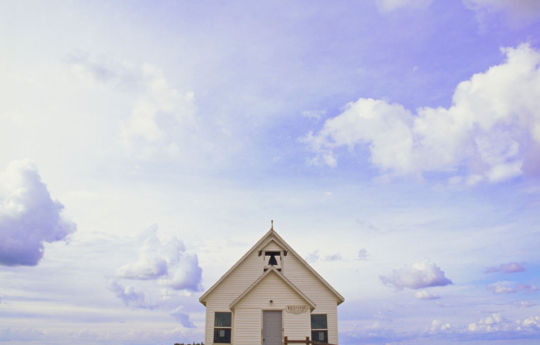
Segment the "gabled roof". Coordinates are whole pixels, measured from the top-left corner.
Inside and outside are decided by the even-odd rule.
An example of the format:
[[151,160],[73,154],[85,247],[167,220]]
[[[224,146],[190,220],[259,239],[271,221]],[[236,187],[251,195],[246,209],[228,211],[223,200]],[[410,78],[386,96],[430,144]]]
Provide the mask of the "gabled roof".
[[272,267],[263,274],[243,292],[229,305],[230,309],[233,309],[236,304],[238,303],[266,278],[270,274],[275,274],[287,285],[311,306],[311,310],[315,309],[316,305],[312,300],[308,297],[297,287],[289,280],[282,274]]
[[282,239],[272,227],[254,246],[231,267],[224,275],[199,298],[199,301],[204,305],[206,305],[206,299],[226,278],[232,272],[248,257],[259,248],[273,240],[298,259],[313,275],[335,295],[338,300],[338,304],[340,304],[344,301],[344,297],[340,294],[323,278],[293,249]]

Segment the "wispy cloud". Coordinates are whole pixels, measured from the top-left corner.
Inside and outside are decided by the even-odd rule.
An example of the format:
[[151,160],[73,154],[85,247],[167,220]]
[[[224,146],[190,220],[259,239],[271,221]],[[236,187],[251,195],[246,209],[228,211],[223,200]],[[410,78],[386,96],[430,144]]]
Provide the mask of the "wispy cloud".
[[191,91],[182,91],[172,85],[162,70],[154,65],[146,63],[139,66],[129,63],[112,59],[98,58],[79,52],[68,57],[67,62],[74,73],[78,76],[88,80],[121,88],[131,88],[134,93],[132,106],[130,115],[124,120],[120,129],[120,138],[126,149],[137,158],[145,160],[150,160],[156,157],[177,158],[186,150],[190,140],[196,140],[198,131],[197,110],[195,102],[195,94]]
[[510,281],[500,281],[495,283],[488,286],[488,289],[492,291],[495,294],[505,294],[521,292],[535,292],[539,290],[535,285],[529,284],[523,284]]
[[306,259],[308,262],[325,261],[329,262],[334,261],[339,261],[343,260],[343,258],[340,253],[334,253],[326,255],[321,255],[319,251],[320,250],[315,250],[307,255]]
[[525,266],[520,263],[513,262],[509,263],[503,264],[496,266],[488,267],[485,272],[488,273],[513,273],[524,272],[525,270]]
[[5,171],[0,174],[0,264],[11,266],[21,265],[36,266],[44,255],[44,243],[49,243],[64,240],[76,230],[76,225],[72,222],[65,219],[62,214],[64,206],[59,202],[52,199],[46,186],[42,181],[35,165],[28,160],[11,162]]

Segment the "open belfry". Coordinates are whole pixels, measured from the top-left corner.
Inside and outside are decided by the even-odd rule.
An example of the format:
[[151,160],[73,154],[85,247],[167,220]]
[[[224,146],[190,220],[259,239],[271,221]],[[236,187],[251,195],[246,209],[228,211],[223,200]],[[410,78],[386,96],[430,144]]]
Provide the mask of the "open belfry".
[[206,308],[205,344],[264,345],[275,345],[299,343],[310,344],[338,344],[337,306],[345,299],[323,278],[274,230],[272,221],[271,229],[211,287],[198,299]]

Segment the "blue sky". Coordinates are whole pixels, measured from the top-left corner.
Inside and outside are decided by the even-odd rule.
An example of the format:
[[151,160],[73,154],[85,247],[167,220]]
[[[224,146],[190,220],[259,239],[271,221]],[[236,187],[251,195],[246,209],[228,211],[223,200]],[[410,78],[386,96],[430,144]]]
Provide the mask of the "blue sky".
[[347,299],[339,308],[340,344],[535,344],[540,337],[540,225],[540,4],[534,0],[369,0],[365,1],[230,2],[202,1],[61,2],[5,1],[0,7],[0,344],[147,344],[202,341],[205,313],[197,298],[266,232],[272,218],[277,231]]

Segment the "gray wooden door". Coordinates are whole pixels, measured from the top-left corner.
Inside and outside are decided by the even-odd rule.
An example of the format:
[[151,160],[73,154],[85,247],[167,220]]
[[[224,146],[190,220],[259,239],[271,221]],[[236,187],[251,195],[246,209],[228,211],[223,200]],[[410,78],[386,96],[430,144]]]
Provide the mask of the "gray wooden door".
[[263,311],[263,345],[282,345],[282,311]]

